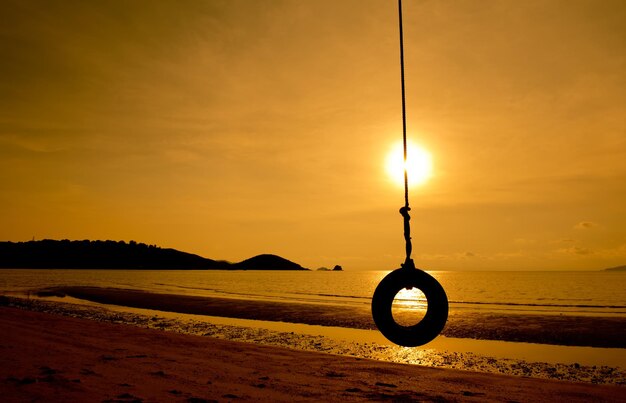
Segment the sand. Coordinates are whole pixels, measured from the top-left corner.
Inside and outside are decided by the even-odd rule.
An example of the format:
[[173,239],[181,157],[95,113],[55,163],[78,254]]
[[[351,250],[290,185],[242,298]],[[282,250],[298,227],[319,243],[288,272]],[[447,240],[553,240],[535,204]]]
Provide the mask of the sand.
[[193,402],[250,400],[263,401],[494,401],[562,401],[575,402],[602,401],[611,402],[626,401],[626,387],[576,383],[397,364],[222,340],[69,317],[0,306],[0,390],[3,402],[44,401],[102,401],[121,402],[170,401]]

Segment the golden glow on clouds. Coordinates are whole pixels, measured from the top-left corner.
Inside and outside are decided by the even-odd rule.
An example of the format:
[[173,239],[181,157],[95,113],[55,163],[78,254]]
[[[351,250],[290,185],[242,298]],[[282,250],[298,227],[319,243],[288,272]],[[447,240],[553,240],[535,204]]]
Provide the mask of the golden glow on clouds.
[[[145,0],[101,2],[0,1],[0,240],[13,241],[48,238],[132,240],[185,250],[215,259],[238,261],[262,253],[275,253],[309,267],[342,265],[346,270],[391,269],[404,259],[401,218],[397,212],[403,201],[402,187],[392,185],[385,164],[390,145],[402,138],[396,3],[382,0],[236,1],[157,2]],[[485,0],[453,2],[406,2],[404,9],[407,125],[420,130],[419,137],[409,137],[429,150],[435,173],[423,157],[409,180],[424,183],[411,194],[414,261],[425,269],[596,269],[626,264],[626,150],[624,118],[626,114],[625,2],[621,0],[544,0],[537,2]]]

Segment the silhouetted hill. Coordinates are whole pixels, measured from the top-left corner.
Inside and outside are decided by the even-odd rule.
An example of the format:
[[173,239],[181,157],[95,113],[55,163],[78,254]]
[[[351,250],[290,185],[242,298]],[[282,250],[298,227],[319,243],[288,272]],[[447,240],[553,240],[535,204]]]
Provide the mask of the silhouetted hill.
[[269,254],[262,254],[235,264],[234,263],[233,268],[241,270],[309,270],[300,266],[300,265],[278,256]]
[[620,266],[604,269],[604,271],[626,271],[626,265],[622,265],[624,266]]
[[166,249],[151,245],[131,241],[127,243],[123,241],[96,241],[43,240],[24,242],[0,242],[0,268],[85,269],[135,269],[178,270],[304,270],[301,266],[280,257],[271,255],[262,255],[236,264],[208,259],[197,255],[179,251],[174,249]]

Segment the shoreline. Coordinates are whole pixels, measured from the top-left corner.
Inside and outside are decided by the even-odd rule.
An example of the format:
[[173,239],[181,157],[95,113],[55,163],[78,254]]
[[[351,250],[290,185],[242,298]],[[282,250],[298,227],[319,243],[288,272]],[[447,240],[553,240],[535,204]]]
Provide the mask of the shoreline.
[[259,345],[177,333],[31,311],[9,307],[0,307],[0,338],[2,345],[0,376],[4,402],[16,402],[36,400],[55,401],[154,401],[171,400],[205,402],[220,400],[309,401],[337,401],[392,400],[437,402],[446,401],[604,401],[609,402],[626,401],[626,388],[612,385],[597,385],[446,369],[431,368],[415,365],[406,365]]
[[[488,373],[596,384],[626,385],[626,359],[621,349],[609,349],[605,351],[594,351],[588,347],[555,347],[515,343],[439,338],[431,344],[418,349],[409,349],[393,345],[385,341],[383,336],[373,331],[260,321],[182,314],[80,302],[69,302],[57,297],[52,299],[33,299],[9,298],[7,306],[32,311],[111,323],[130,325],[150,329],[299,350],[405,364]],[[526,353],[515,359],[510,350],[536,348],[541,353],[531,360]],[[608,362],[603,360],[585,364],[588,353],[607,357]],[[547,358],[555,348],[563,349],[552,362]],[[363,332],[367,333],[368,338],[359,338]],[[373,332],[377,339],[370,338]],[[579,356],[577,361],[570,359]],[[567,349],[584,349],[582,351]]]
[[[87,287],[56,287],[45,291],[51,295],[66,295],[76,298],[106,304],[173,312],[245,319],[272,321],[375,330],[369,307],[329,305],[236,299],[169,294],[159,294],[142,291],[111,288]],[[623,330],[626,326],[626,318],[614,317],[526,314],[513,313],[509,314],[482,312],[474,312],[464,311],[451,311],[442,335],[447,337],[534,343],[570,346],[579,346],[617,348],[626,348],[626,340],[623,336]]]

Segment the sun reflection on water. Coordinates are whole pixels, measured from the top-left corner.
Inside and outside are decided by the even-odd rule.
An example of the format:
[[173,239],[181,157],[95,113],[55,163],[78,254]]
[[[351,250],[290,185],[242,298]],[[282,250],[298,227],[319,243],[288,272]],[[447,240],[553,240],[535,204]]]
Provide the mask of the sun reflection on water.
[[423,292],[417,288],[406,289],[406,288],[398,292],[392,304],[392,315],[397,324],[404,326],[411,326],[420,322],[426,314],[427,306],[427,301]]

